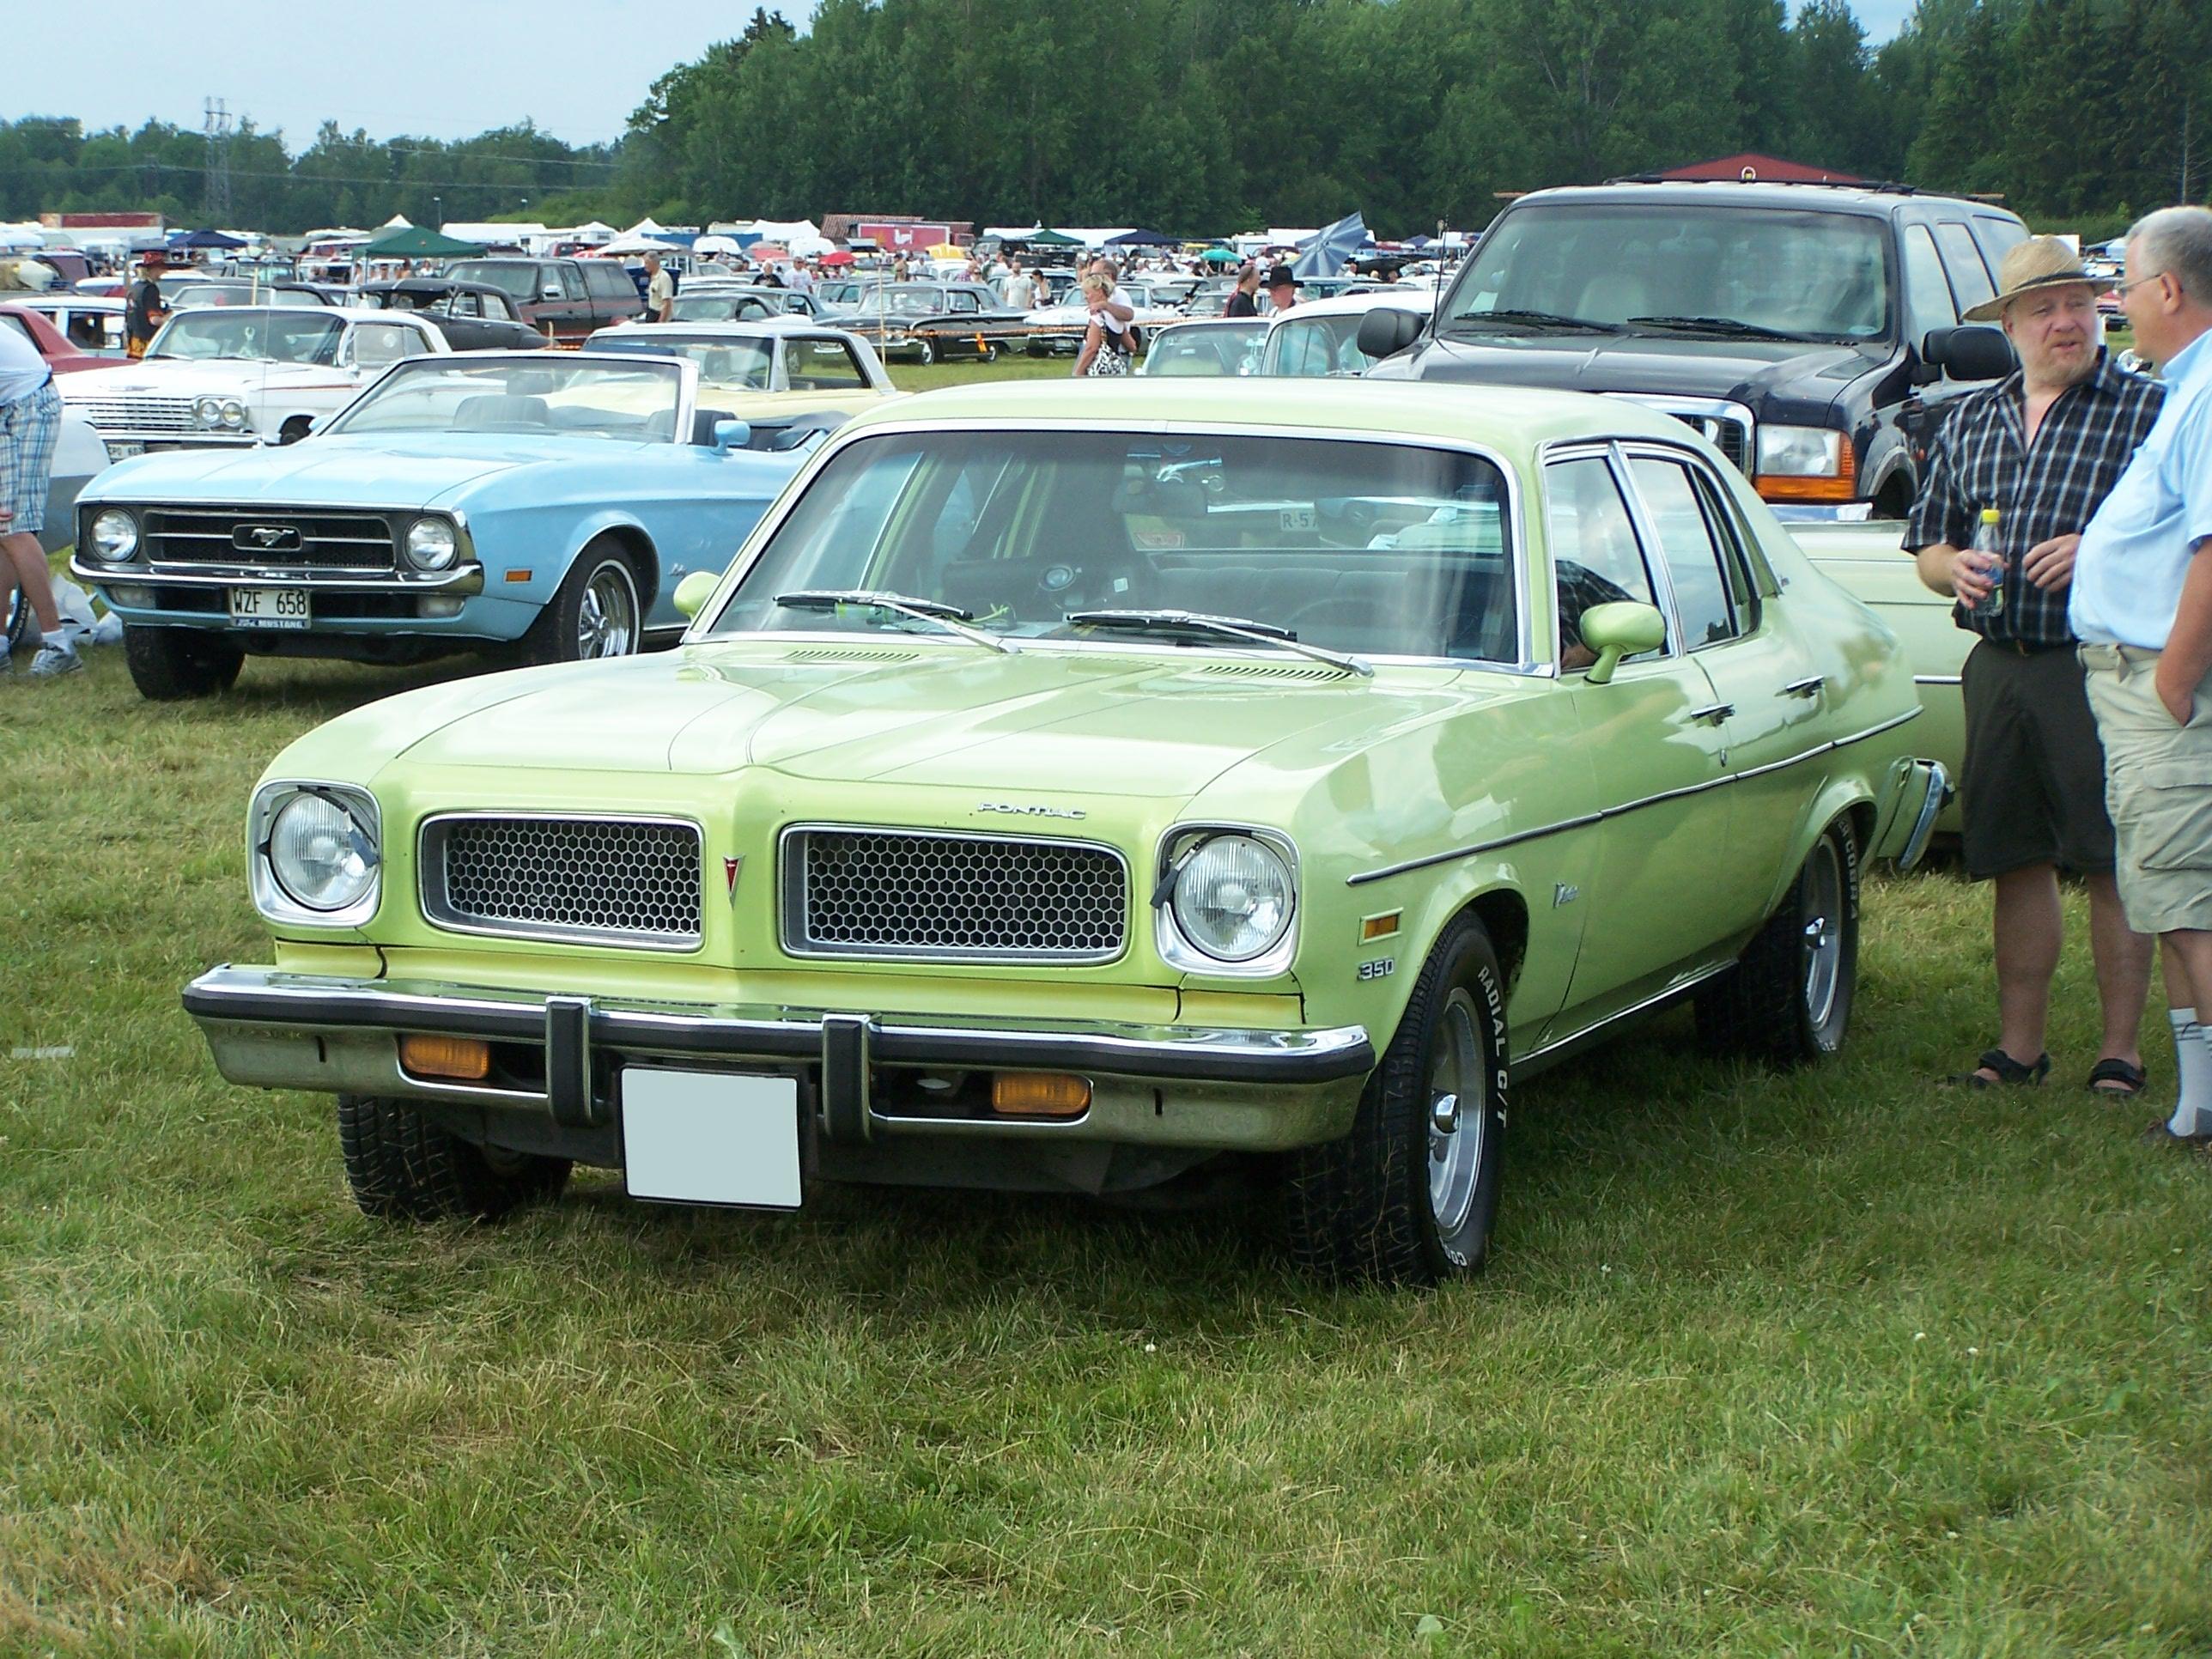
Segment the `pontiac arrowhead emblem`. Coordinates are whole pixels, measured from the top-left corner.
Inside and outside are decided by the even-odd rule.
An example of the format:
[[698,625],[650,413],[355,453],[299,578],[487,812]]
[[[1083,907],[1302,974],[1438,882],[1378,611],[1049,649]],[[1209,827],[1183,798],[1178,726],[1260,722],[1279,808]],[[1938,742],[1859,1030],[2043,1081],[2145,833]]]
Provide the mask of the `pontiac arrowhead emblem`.
[[725,872],[726,896],[732,902],[744,861],[742,857],[726,856],[723,860]]

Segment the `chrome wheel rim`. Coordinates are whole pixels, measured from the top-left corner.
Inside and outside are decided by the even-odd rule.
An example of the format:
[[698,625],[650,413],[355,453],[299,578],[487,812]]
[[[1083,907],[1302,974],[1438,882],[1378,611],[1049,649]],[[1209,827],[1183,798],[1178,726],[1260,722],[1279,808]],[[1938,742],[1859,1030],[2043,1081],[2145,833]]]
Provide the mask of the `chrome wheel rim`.
[[635,593],[624,567],[611,561],[595,570],[586,585],[580,606],[577,632],[577,659],[586,660],[629,655],[634,650],[637,628]]
[[1826,1026],[1832,1015],[1842,978],[1845,900],[1841,860],[1832,837],[1824,836],[1815,848],[1808,867],[1803,917],[1805,1007],[1808,1018],[1816,1030]]
[[1447,999],[1439,1024],[1428,1093],[1429,1187],[1431,1212],[1440,1236],[1448,1239],[1463,1230],[1474,1208],[1482,1162],[1486,1122],[1480,1010],[1467,990],[1455,988]]

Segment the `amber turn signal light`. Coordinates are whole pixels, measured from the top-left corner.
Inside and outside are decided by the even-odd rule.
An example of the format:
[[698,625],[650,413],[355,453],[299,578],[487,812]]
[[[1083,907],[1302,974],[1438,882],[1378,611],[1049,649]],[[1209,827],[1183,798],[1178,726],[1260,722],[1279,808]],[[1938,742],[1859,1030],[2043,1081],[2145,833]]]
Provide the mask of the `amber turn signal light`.
[[491,1066],[489,1042],[477,1039],[410,1033],[400,1036],[399,1053],[404,1067],[415,1075],[471,1081],[487,1078]]
[[1806,503],[1841,503],[1853,501],[1856,495],[1854,453],[1847,436],[1839,446],[1839,473],[1826,476],[1800,476],[1784,474],[1758,474],[1753,480],[1755,490],[1766,501]]
[[1010,1115],[1058,1117],[1077,1117],[1087,1109],[1091,1098],[1091,1085],[1085,1079],[1063,1074],[1034,1073],[1003,1073],[994,1075],[992,1081],[992,1106],[994,1112]]

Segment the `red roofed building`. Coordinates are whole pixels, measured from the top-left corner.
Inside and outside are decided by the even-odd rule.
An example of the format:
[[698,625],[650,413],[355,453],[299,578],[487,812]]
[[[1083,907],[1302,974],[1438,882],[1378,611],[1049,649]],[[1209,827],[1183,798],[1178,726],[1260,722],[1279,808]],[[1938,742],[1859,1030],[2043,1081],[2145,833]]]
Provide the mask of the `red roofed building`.
[[1812,167],[1771,155],[1747,152],[1659,171],[1653,176],[1666,180],[1711,181],[1726,180],[1821,183],[1851,185],[1873,182],[1838,170]]

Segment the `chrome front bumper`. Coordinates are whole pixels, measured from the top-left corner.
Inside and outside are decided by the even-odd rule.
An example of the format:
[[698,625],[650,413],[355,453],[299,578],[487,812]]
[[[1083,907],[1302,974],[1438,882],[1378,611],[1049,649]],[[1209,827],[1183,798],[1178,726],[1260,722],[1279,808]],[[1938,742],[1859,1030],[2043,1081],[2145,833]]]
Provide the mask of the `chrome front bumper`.
[[110,563],[88,560],[80,553],[73,556],[68,569],[77,580],[105,588],[118,586],[229,588],[243,586],[300,586],[316,592],[474,595],[484,590],[483,570],[479,563],[469,563],[447,571],[362,570],[334,574],[298,566],[279,568],[222,563],[192,564]]
[[[902,1017],[744,1005],[678,1004],[531,993],[417,981],[349,980],[228,965],[213,969],[185,988],[183,1006],[202,1027],[222,1075],[235,1084],[542,1111],[562,1126],[586,1129],[615,1121],[624,1063],[679,1060],[712,1068],[794,1074],[812,1093],[824,1138],[854,1144],[896,1135],[1023,1135],[1225,1150],[1279,1150],[1336,1138],[1346,1132],[1376,1053],[1364,1027],[1275,1030],[1065,1021],[1050,1023]],[[1079,1119],[1045,1120],[943,1115],[902,1109],[888,1073],[1048,1072],[1082,1075],[1092,1082],[1091,1106]],[[466,1036],[510,1046],[543,1072],[534,1086],[462,1083],[417,1077],[400,1065],[396,1038],[407,1032]]]

